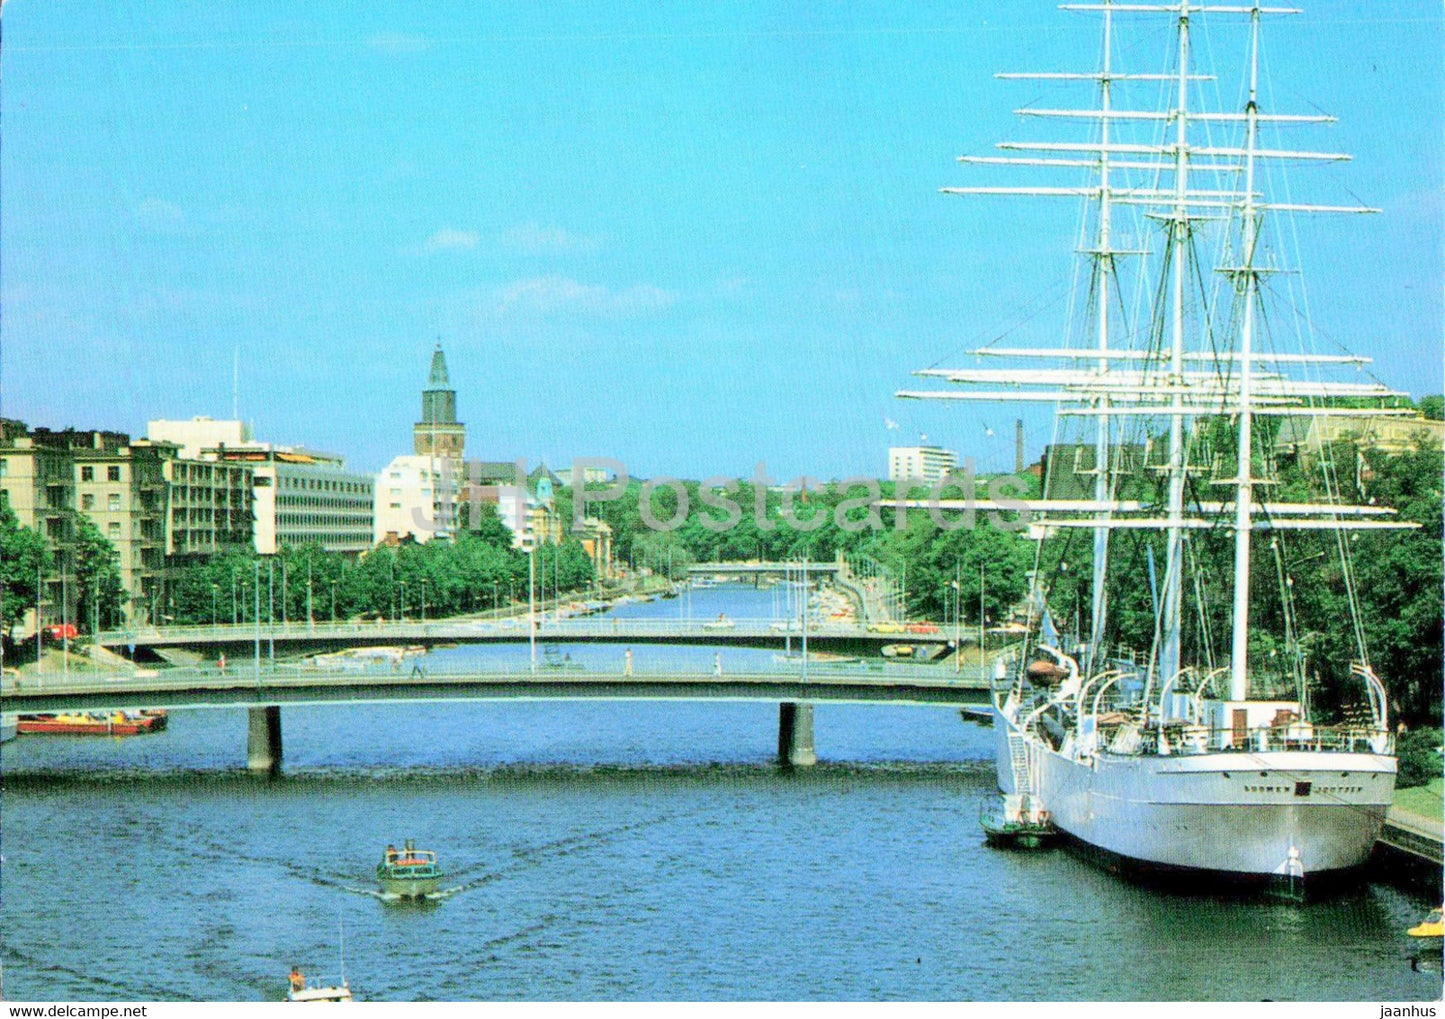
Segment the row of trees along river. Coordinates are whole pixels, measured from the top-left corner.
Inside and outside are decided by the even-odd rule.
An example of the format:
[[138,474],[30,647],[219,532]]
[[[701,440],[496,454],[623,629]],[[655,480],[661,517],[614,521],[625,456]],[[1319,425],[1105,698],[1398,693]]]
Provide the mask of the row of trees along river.
[[[977,577],[986,574],[985,613],[999,622],[1023,599],[1035,558],[1053,610],[1065,625],[1088,614],[1092,545],[1087,530],[1072,530],[1040,546],[1023,531],[996,526],[981,512],[974,527],[945,531],[924,511],[911,511],[899,528],[892,508],[868,508],[868,486],[831,484],[791,495],[787,515],[780,491],[764,492],[763,526],[754,518],[756,492],[746,480],[730,495],[743,511],[734,526],[719,530],[725,512],[700,501],[697,482],[684,482],[689,510],[670,531],[647,527],[639,501],[643,486],[633,481],[619,498],[586,506],[612,526],[616,560],[633,576],[643,570],[681,580],[694,562],[756,559],[829,561],[840,552],[870,559],[905,585],[908,615],[939,620],[952,611],[951,582],[961,573],[970,596],[961,599],[964,625],[977,625]],[[314,619],[398,616],[419,617],[424,598],[429,619],[526,602],[529,565],[490,506],[482,506],[474,527],[465,507],[453,540],[377,548],[358,560],[310,546],[284,548],[275,558],[234,551],[172,568],[159,614],[179,624],[252,620],[259,573],[263,619],[269,613],[268,584],[281,619]],[[1442,706],[1442,453],[1424,442],[1418,451],[1394,455],[1347,446],[1333,450],[1330,484],[1340,499],[1394,506],[1417,530],[1354,533],[1346,537],[1355,592],[1372,662],[1390,690],[1396,713],[1414,724],[1437,719]],[[1258,669],[1301,660],[1317,708],[1330,711],[1355,698],[1347,664],[1356,653],[1347,604],[1350,597],[1335,532],[1321,531],[1259,536],[1254,557],[1251,654]],[[1228,650],[1232,537],[1224,520],[1216,530],[1192,532],[1187,543],[1186,657],[1223,660]],[[1148,561],[1164,564],[1163,535],[1126,530],[1111,541],[1108,641],[1146,650],[1154,637],[1154,612]],[[65,566],[80,607],[80,629],[116,625],[124,600],[116,551],[85,516],[76,513],[77,542]],[[7,505],[0,513],[0,560],[6,640],[35,598],[37,571],[54,573],[56,561],[38,534],[19,525]],[[537,553],[538,593],[566,595],[596,590],[598,579],[585,548],[571,536]],[[1299,502],[1323,495],[1319,457],[1293,456],[1274,461],[1271,498]],[[1120,480],[1122,498],[1162,499],[1162,473],[1141,470]],[[1220,421],[1205,438],[1221,455],[1215,474],[1229,477],[1230,424]],[[651,493],[653,520],[675,521],[677,493],[661,486]],[[1040,495],[1040,480],[1025,474],[1013,491],[1022,497]],[[571,492],[561,489],[555,508],[564,521],[571,519]],[[1283,637],[1286,598],[1290,602],[1292,642]],[[1203,482],[1188,497],[1202,501],[1212,498]],[[879,484],[885,500],[896,495],[890,483]]]

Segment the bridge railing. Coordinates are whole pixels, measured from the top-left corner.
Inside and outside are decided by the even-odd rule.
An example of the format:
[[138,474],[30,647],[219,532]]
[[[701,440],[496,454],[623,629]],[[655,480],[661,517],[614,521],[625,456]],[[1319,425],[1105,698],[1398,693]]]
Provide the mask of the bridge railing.
[[[98,635],[98,643],[106,645],[242,642],[257,639],[349,639],[440,640],[492,634],[527,634],[530,625],[527,616],[480,620],[369,622],[285,622],[174,626],[105,631]],[[538,617],[536,627],[539,638],[626,636],[728,637],[801,636],[805,628],[799,620],[755,619],[674,619],[602,617]],[[810,620],[806,629],[809,636],[887,638],[903,643],[922,641],[939,642],[947,637],[940,631],[883,631],[863,623]]]
[[309,683],[373,685],[390,682],[528,680],[551,682],[570,679],[582,682],[673,681],[677,682],[803,680],[824,684],[859,683],[882,685],[973,686],[986,682],[991,670],[971,668],[959,673],[950,668],[926,665],[902,665],[884,662],[809,662],[805,674],[801,661],[775,662],[770,666],[728,667],[678,666],[638,662],[631,668],[620,662],[601,667],[593,663],[539,663],[534,670],[526,659],[464,667],[432,668],[421,658],[410,656],[393,660],[365,660],[338,667],[295,662],[275,663],[244,661],[233,663],[223,672],[213,665],[147,670],[145,674],[80,672],[16,676],[5,674],[0,691],[5,696],[133,687],[153,690],[252,687],[292,687]]

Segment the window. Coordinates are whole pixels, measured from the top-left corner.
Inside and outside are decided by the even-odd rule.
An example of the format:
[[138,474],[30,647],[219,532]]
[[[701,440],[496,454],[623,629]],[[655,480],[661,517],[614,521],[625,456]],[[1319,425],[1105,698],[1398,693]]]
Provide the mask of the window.
[[121,480],[120,466],[109,466],[107,469],[107,480],[117,482]]
[[93,481],[94,470],[92,466],[81,466],[81,481]]
[[108,524],[107,532],[110,539],[114,540],[121,538],[121,526],[119,522],[113,521]]
[[93,509],[94,503],[94,495],[88,493],[82,495],[82,510],[89,511]]
[[110,511],[119,511],[122,507],[119,493],[110,493],[107,498],[107,509]]

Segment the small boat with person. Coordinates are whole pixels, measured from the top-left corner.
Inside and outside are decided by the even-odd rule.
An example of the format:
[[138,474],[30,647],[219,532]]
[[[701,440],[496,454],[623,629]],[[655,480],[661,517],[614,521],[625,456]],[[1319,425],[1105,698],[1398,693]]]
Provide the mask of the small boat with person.
[[393,845],[387,846],[376,869],[377,879],[385,893],[408,898],[423,897],[437,890],[444,875],[437,863],[436,854],[430,851],[416,849],[413,840],[407,839],[400,851]]
[[354,999],[344,976],[339,984],[322,986],[323,985],[308,986],[303,972],[294,965],[289,975],[289,987],[285,1000],[289,1002],[304,1003],[352,1003]]

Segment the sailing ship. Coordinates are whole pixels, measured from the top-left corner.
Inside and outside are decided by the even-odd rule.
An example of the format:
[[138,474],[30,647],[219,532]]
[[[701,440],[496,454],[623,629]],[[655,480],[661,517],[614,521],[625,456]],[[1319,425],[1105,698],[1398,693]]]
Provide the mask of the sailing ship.
[[[1396,770],[1385,689],[1370,665],[1363,629],[1352,619],[1355,654],[1347,672],[1368,706],[1346,725],[1326,726],[1312,719],[1304,651],[1291,625],[1291,578],[1279,544],[1296,531],[1333,533],[1347,589],[1351,581],[1349,531],[1409,527],[1384,507],[1342,505],[1337,486],[1320,502],[1269,497],[1279,472],[1267,441],[1277,422],[1318,416],[1398,413],[1399,394],[1364,375],[1365,357],[1314,351],[1306,334],[1299,350],[1284,350],[1282,331],[1265,329],[1264,298],[1288,234],[1276,227],[1292,213],[1368,213],[1366,207],[1301,204],[1274,195],[1284,166],[1349,157],[1265,142],[1264,134],[1333,120],[1322,114],[1265,111],[1259,89],[1262,20],[1297,12],[1258,4],[1094,1],[1061,5],[1103,21],[1098,70],[998,75],[1093,91],[1092,105],[1019,109],[1026,118],[1090,129],[1087,137],[1001,142],[1002,156],[964,156],[965,163],[1078,174],[1083,183],[943,188],[945,194],[1061,197],[1085,204],[1075,306],[1084,309],[1061,345],[977,348],[972,367],[927,369],[914,374],[947,382],[950,388],[900,392],[900,398],[1039,401],[1056,407],[1055,451],[1067,431],[1075,435],[1075,465],[1047,462],[1042,497],[1029,503],[1029,536],[1038,539],[1029,635],[1020,653],[996,666],[994,696],[997,768],[1006,822],[1028,823],[1020,810],[1043,811],[1062,835],[1131,868],[1296,883],[1353,871],[1369,858],[1392,797]],[[1153,637],[1145,647],[1121,647],[1110,617],[1111,541],[1162,536],[1165,572],[1157,587],[1150,546]],[[1046,545],[1072,534],[1092,537],[1087,606],[1074,635],[1061,634],[1050,614]],[[1268,592],[1251,590],[1251,556],[1267,542],[1278,573],[1285,654],[1272,661],[1251,649],[1251,607]],[[1228,651],[1211,637],[1202,585],[1184,582],[1201,541],[1232,551]],[[1208,20],[1213,51],[1230,38],[1240,46],[1242,108],[1220,107],[1217,78],[1194,65],[1195,43]],[[1172,30],[1170,64],[1161,73],[1117,68],[1118,32],[1127,18],[1127,29]],[[1186,657],[1183,621],[1187,601],[1198,611],[1200,636]],[[1022,502],[943,501],[940,508],[1009,509]],[[1142,568],[1128,582],[1144,590]]]

